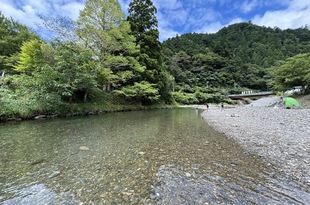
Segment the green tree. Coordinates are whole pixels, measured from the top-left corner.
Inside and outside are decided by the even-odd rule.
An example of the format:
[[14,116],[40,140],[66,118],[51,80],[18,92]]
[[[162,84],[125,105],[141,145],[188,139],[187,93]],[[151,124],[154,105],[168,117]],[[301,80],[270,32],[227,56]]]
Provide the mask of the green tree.
[[56,102],[67,102],[82,101],[86,102],[89,93],[97,89],[97,85],[95,80],[98,72],[95,68],[95,61],[93,58],[93,53],[88,49],[79,45],[69,42],[60,43],[50,46],[40,41],[32,40],[23,45],[20,55],[20,59],[15,69],[23,74],[16,77],[15,81],[18,88],[23,88],[19,96],[26,96],[31,93],[29,96],[33,96],[32,98],[44,105],[43,107],[50,107],[50,105]]
[[139,48],[135,43],[135,38],[131,34],[129,23],[125,21],[125,17],[118,0],[87,0],[85,3],[85,7],[80,13],[78,21],[78,27],[77,31],[78,35],[82,40],[85,46],[89,48],[93,51],[94,55],[98,62],[97,66],[99,70],[98,81],[104,89],[109,90],[113,87],[113,89],[118,89],[119,87],[131,84],[138,79],[141,74],[144,70],[143,66],[140,65],[134,56],[139,52]]
[[164,100],[169,101],[171,96],[171,90],[167,89],[168,85],[171,85],[171,78],[167,72],[163,64],[163,60],[162,47],[159,39],[158,22],[156,17],[157,9],[153,4],[151,0],[134,0],[129,4],[129,8],[128,10],[129,14],[127,18],[130,24],[131,28],[133,34],[136,38],[137,45],[139,45],[141,51],[139,57],[139,61],[146,69],[143,76],[143,80],[148,82],[152,84],[156,84],[159,90],[160,94]]
[[25,26],[15,21],[11,18],[7,18],[0,12],[0,74],[5,71],[7,73],[13,73],[13,66],[15,62],[17,59],[17,54],[20,50],[23,43],[32,39],[39,39],[39,37],[33,32]]
[[285,63],[284,64],[280,66],[275,68],[272,72],[274,77],[273,80],[273,88],[276,90],[281,91],[289,89],[291,89],[295,86],[303,86],[305,87],[310,85],[310,53],[306,53],[308,54],[299,54],[293,57],[287,59]]
[[123,86],[130,85],[137,81],[139,81],[140,77],[144,71],[145,67],[141,65],[138,61],[135,56],[137,56],[139,52],[139,47],[135,45],[135,40],[134,36],[130,34],[131,31],[128,22],[122,21],[121,25],[107,32],[111,39],[110,44],[110,54],[106,56],[106,60],[102,64],[104,68],[111,70],[114,76],[113,80],[111,80],[111,83],[114,88],[117,89]]
[[46,63],[45,58],[45,54],[48,54],[43,50],[48,49],[48,46],[43,42],[36,39],[35,39],[24,43],[21,48],[21,51],[19,55],[19,60],[17,61],[17,65],[15,66],[15,70],[20,72],[24,72],[30,74],[34,71],[35,71],[41,68]]
[[97,54],[100,59],[105,59],[106,52],[107,48],[108,50],[110,45],[109,41],[111,40],[107,32],[119,26],[123,21],[125,17],[120,5],[117,0],[86,0],[84,9],[80,11],[79,17],[77,21],[78,27],[77,31],[78,35],[83,41],[85,45],[93,49]]
[[54,93],[57,93],[61,98],[67,102],[77,102],[81,101],[85,102],[88,98],[89,93],[96,92],[97,88],[96,78],[98,70],[94,69],[96,63],[93,57],[92,51],[86,48],[76,44],[72,43],[63,43],[56,46],[55,51],[55,64],[52,66],[46,66],[42,71],[38,72],[37,77],[38,77],[37,81],[40,81],[47,89]]

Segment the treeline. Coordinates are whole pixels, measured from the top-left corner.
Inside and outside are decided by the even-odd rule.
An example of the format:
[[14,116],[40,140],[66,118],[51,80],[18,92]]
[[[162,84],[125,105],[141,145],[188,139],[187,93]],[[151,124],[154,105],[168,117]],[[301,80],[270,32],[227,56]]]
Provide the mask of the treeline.
[[158,23],[155,15],[157,11],[151,0],[134,0],[130,3],[127,18],[117,0],[86,0],[84,8],[76,21],[61,17],[54,19],[41,15],[46,31],[55,36],[49,41],[45,41],[25,26],[0,14],[0,119],[12,117],[30,117],[40,114],[64,115],[127,109],[134,109],[143,106],[176,104],[232,102],[225,96],[230,93],[236,93],[247,90],[270,90],[281,91],[297,85],[307,87],[310,80],[310,32],[308,28],[282,30],[278,28],[269,28],[257,26],[249,22],[231,25],[214,34],[186,34],[169,39],[161,43],[159,39]]

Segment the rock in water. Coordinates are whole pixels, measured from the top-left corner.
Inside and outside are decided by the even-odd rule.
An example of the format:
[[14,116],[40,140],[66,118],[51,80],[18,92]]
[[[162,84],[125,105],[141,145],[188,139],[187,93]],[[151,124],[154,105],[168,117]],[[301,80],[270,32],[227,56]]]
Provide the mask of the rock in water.
[[60,171],[56,171],[54,172],[48,176],[49,179],[53,178],[61,174],[61,172]]
[[46,119],[46,115],[39,115],[35,117],[33,118],[37,120],[42,119]]
[[89,148],[85,146],[81,146],[80,148],[79,146],[79,150],[84,151],[88,151],[89,149]]
[[36,165],[44,162],[46,160],[42,159],[38,159],[32,162],[29,163],[32,165]]

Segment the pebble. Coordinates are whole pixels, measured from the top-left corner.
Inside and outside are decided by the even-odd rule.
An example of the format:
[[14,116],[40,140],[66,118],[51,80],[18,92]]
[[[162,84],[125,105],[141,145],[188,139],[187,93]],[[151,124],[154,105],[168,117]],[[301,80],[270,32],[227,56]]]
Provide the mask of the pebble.
[[88,151],[89,149],[89,148],[85,146],[81,146],[80,148],[79,146],[79,150],[84,151]]
[[55,171],[47,177],[50,179],[53,178],[61,174],[61,172],[59,171]]
[[[212,108],[207,112],[203,112],[202,116],[208,124],[212,126],[218,131],[223,133],[228,137],[232,138],[245,148],[248,152],[256,154],[263,157],[268,163],[276,164],[279,169],[283,169],[289,176],[299,176],[298,180],[306,183],[310,183],[310,153],[304,150],[310,150],[310,137],[309,133],[310,127],[310,109],[276,109],[272,107],[266,107],[266,103],[270,104],[275,98],[274,97],[269,100],[265,98],[260,105],[259,100],[255,102],[255,106],[242,106],[234,108],[226,109],[223,111],[217,108]],[[290,163],[296,160],[300,163]]]

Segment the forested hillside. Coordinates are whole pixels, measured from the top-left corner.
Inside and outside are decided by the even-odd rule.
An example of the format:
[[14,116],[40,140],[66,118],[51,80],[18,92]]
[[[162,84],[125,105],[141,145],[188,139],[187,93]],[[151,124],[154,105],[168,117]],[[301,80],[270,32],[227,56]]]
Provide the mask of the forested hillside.
[[[283,80],[277,81],[274,80],[275,77],[274,72],[276,68],[280,68],[285,63],[288,58],[301,54],[310,53],[310,30],[306,27],[293,30],[292,29],[282,30],[278,28],[270,28],[258,26],[248,22],[231,25],[224,28],[214,34],[198,34],[196,33],[186,34],[169,39],[163,42],[163,49],[165,57],[165,62],[170,72],[174,77],[176,82],[175,91],[179,91],[177,96],[185,98],[193,97],[194,92],[196,97],[199,91],[198,97],[208,100],[224,100],[216,98],[216,93],[220,93],[225,94],[239,92],[249,89],[254,90],[274,90],[275,88],[290,89],[290,86],[298,85],[302,85],[306,86],[307,83],[301,82],[295,82],[285,86],[275,86]],[[305,68],[305,75],[309,69]]]

